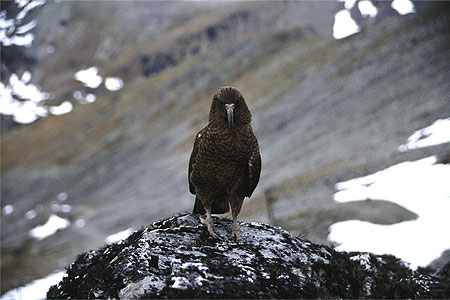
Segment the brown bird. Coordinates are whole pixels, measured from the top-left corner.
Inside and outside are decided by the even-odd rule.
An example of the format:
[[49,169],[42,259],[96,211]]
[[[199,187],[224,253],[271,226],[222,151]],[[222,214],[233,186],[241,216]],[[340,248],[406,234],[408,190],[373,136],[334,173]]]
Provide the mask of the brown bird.
[[206,214],[206,219],[200,218],[201,222],[206,225],[209,232],[214,238],[218,237],[215,231],[211,214],[220,214],[229,212],[230,205],[233,222],[231,237],[236,241],[240,240],[240,228],[237,220],[244,198],[251,196],[259,181],[261,169],[261,160],[258,143],[251,126],[251,114],[240,91],[233,87],[227,86],[219,89],[214,96],[210,110],[208,125],[197,134],[189,162],[188,176],[190,192],[196,195],[193,213]]

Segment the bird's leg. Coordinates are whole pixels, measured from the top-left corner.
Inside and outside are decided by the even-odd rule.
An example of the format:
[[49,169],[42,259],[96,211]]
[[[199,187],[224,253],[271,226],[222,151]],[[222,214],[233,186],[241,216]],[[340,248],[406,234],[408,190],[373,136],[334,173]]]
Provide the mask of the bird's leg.
[[212,237],[218,239],[218,235],[215,231],[213,223],[213,219],[211,215],[211,205],[213,200],[214,195],[210,195],[206,196],[206,195],[203,197],[199,199],[204,199],[207,201],[202,201],[202,203],[206,212],[206,217],[204,220],[200,215],[200,219],[201,223],[207,226],[208,231]]
[[233,197],[230,202],[232,215],[233,223],[232,227],[231,236],[236,242],[239,242],[240,238],[240,226],[237,220],[237,217],[240,212],[243,201],[243,197]]
[[213,223],[213,219],[211,215],[211,208],[206,208],[205,206],[206,213],[206,217],[204,220],[201,216],[200,219],[201,223],[207,226],[208,231],[212,237],[218,239],[217,233],[215,231]]
[[237,216],[233,216],[233,225],[232,229],[231,236],[238,244],[240,240],[240,226],[238,222],[237,221]]

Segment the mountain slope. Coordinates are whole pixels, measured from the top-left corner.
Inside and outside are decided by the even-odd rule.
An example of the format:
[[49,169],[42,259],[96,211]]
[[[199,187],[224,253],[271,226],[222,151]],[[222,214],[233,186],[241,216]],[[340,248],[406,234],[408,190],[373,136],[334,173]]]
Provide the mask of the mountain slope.
[[[77,89],[96,93],[97,101],[88,105],[77,105],[71,114],[49,117],[2,135],[1,187],[2,205],[14,205],[14,214],[2,216],[2,272],[8,280],[2,280],[3,291],[66,266],[77,253],[101,245],[106,235],[131,227],[138,228],[142,225],[192,208],[193,196],[188,193],[186,174],[189,154],[195,133],[206,124],[211,97],[221,85],[234,85],[241,90],[253,114],[253,127],[260,143],[263,167],[260,183],[252,198],[245,201],[241,217],[246,220],[277,223],[316,242],[326,242],[328,224],[347,217],[332,214],[340,206],[333,202],[334,183],[375,171],[401,161],[449,152],[449,144],[401,153],[397,149],[414,131],[450,115],[449,96],[450,62],[448,12],[446,2],[408,16],[388,16],[354,36],[344,40],[332,40],[331,26],[338,3],[287,2],[283,4],[223,3],[219,7],[207,4],[141,3],[135,8],[127,2],[93,11],[88,2],[71,2],[62,6],[52,3],[43,8],[39,16],[40,64],[33,78],[40,81],[44,90],[55,92],[55,101],[63,101]],[[47,220],[60,193],[67,193],[71,211],[58,213],[72,222],[71,226],[51,237],[38,242],[29,237],[28,231]],[[73,80],[73,73],[93,65],[98,66],[101,76],[120,76],[126,84],[121,90],[113,93],[102,88],[92,91]],[[63,34],[46,19],[57,12],[67,21]],[[50,39],[55,39],[56,51],[51,57],[42,54]],[[23,217],[31,208],[41,212],[31,221]],[[364,208],[352,208],[361,220],[368,217]],[[413,217],[404,209],[396,218],[400,221]],[[321,216],[320,221],[303,222],[305,217]],[[73,225],[79,219],[86,221],[83,229]],[[149,14],[153,23],[139,27]],[[266,192],[276,200],[267,203]],[[161,10],[166,18],[158,19]],[[273,214],[268,218],[268,208]]]

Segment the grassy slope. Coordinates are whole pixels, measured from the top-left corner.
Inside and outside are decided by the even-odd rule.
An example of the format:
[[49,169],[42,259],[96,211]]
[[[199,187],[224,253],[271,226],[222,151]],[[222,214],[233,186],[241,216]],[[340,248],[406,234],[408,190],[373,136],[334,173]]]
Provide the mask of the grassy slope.
[[[165,37],[157,43],[144,39],[131,45],[124,43],[113,64],[96,56],[96,47],[89,48],[91,61],[107,74],[116,72],[125,79],[124,89],[114,93],[100,91],[96,103],[76,107],[71,114],[50,117],[2,136],[2,204],[11,203],[15,206],[15,213],[2,219],[2,272],[8,272],[9,281],[2,280],[2,291],[66,266],[79,251],[100,246],[105,236],[132,226],[137,227],[191,208],[193,196],[188,193],[186,178],[187,162],[195,133],[206,124],[211,96],[221,85],[230,84],[241,89],[253,113],[253,125],[262,150],[263,170],[260,184],[253,197],[245,202],[241,216],[245,220],[273,222],[317,242],[326,242],[327,228],[332,222],[349,218],[374,219],[366,204],[338,206],[331,199],[336,182],[375,171],[397,162],[449,151],[449,145],[399,154],[397,148],[414,131],[450,114],[448,103],[449,53],[445,37],[450,31],[442,10],[434,9],[427,13],[385,19],[357,35],[340,41],[313,32],[312,28],[283,25],[274,17],[283,10],[268,13],[262,8],[249,8],[251,2],[240,6],[229,6],[217,13],[183,17],[179,23],[169,23],[161,28]],[[221,24],[232,12],[251,11],[248,23],[233,27],[213,43],[202,37],[199,42],[202,51],[150,78],[140,76],[139,55],[169,50],[171,45],[181,46],[195,34],[214,24]],[[63,191],[69,194],[67,202],[74,207],[71,213],[61,215],[73,221],[82,218],[87,221],[84,229],[72,227],[38,243],[26,238],[29,229],[46,221],[57,195]],[[61,96],[77,86],[67,78],[82,66],[78,65],[53,81],[48,78],[43,85]],[[378,222],[388,223],[414,217],[407,211],[392,207],[385,202],[375,208],[387,215]],[[74,53],[60,56],[47,64],[50,74],[62,72],[70,57],[80,55],[74,47]],[[32,220],[24,221],[22,215],[41,204],[45,211]],[[275,218],[268,220],[265,192],[268,188],[275,199],[271,206]],[[87,31],[87,40],[94,44],[99,37]],[[20,276],[23,269],[30,270],[28,276]]]

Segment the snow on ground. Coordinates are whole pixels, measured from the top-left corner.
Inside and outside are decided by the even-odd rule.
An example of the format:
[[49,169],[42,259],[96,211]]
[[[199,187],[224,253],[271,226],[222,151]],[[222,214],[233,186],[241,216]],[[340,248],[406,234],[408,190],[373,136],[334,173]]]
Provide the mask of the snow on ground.
[[49,218],[47,222],[43,225],[38,226],[30,230],[29,233],[31,236],[39,240],[41,240],[50,236],[56,233],[58,230],[67,228],[70,224],[70,221],[66,219],[59,217],[56,215],[52,214]]
[[58,106],[54,106],[49,108],[50,112],[51,113],[55,115],[60,115],[68,113],[72,111],[73,107],[72,103],[69,101],[65,101]]
[[81,82],[87,87],[94,89],[98,87],[99,87],[103,80],[103,78],[97,74],[98,72],[98,68],[94,66],[87,69],[78,71],[75,75],[75,79]]
[[[431,261],[440,256],[443,251],[450,248],[450,237],[444,233],[450,226],[450,219],[447,215],[450,210],[450,164],[437,164],[437,157],[431,156],[420,160],[403,162],[369,175],[339,183],[335,187],[338,191],[334,196],[334,200],[338,202],[348,202],[367,199],[392,201],[418,215],[418,219],[390,225],[381,225],[363,221],[353,220],[336,223],[330,226],[330,233],[327,239],[341,244],[335,249],[345,251],[365,251],[377,254],[392,254],[410,263],[414,267],[428,265]],[[431,125],[417,131],[408,138],[406,144],[399,147],[401,152],[450,142],[450,118],[438,120]]]
[[120,90],[123,86],[123,82],[120,78],[116,77],[107,77],[105,80],[105,87],[110,91],[115,91]]
[[2,296],[0,300],[35,300],[45,299],[48,290],[51,286],[56,284],[60,282],[66,273],[65,271],[59,271],[42,278],[34,281],[22,287],[9,291]]
[[419,130],[409,137],[406,144],[399,147],[399,151],[403,152],[408,150],[426,147],[450,142],[450,118],[438,120],[431,125],[425,128]]
[[377,15],[378,11],[371,1],[367,0],[363,0],[363,1],[358,2],[358,8],[360,12],[363,17],[370,16],[368,17],[373,18]]
[[134,230],[133,228],[129,228],[125,230],[117,233],[115,234],[110,235],[104,239],[107,244],[111,244],[127,238],[129,236],[134,232]]
[[[344,9],[336,13],[333,28],[333,37],[336,39],[342,39],[352,35],[359,32],[360,28],[356,22],[351,16],[350,10],[355,6],[356,0],[336,0],[339,2],[344,2]],[[396,10],[400,15],[403,15],[416,12],[415,11],[414,3],[409,0],[394,0],[391,4],[392,9]],[[363,17],[369,17],[372,19],[377,15],[378,11],[371,1],[368,0],[358,1],[358,8],[360,12]]]
[[391,2],[391,7],[397,11],[400,15],[404,15],[415,12],[415,8],[413,2],[412,2],[409,0],[395,0]]
[[360,31],[360,29],[356,22],[352,19],[350,12],[347,10],[340,10],[335,16],[335,21],[333,27],[333,37],[336,39],[341,39],[347,37],[356,33]]
[[450,165],[436,163],[437,157],[433,156],[411,162],[404,162],[390,167],[370,175],[339,183],[335,186],[338,191],[333,198],[338,202],[348,202],[367,199],[380,200],[387,200],[398,204],[415,213],[419,216],[416,220],[403,222],[391,225],[380,225],[362,221],[354,220],[336,223],[330,226],[329,240],[339,243],[337,250],[346,251],[366,251],[378,254],[392,254],[412,264],[412,266],[426,266],[434,259],[440,256],[442,252],[450,247],[450,237],[442,233],[450,227],[450,219],[447,215],[450,210],[450,186],[447,181],[450,176]]

